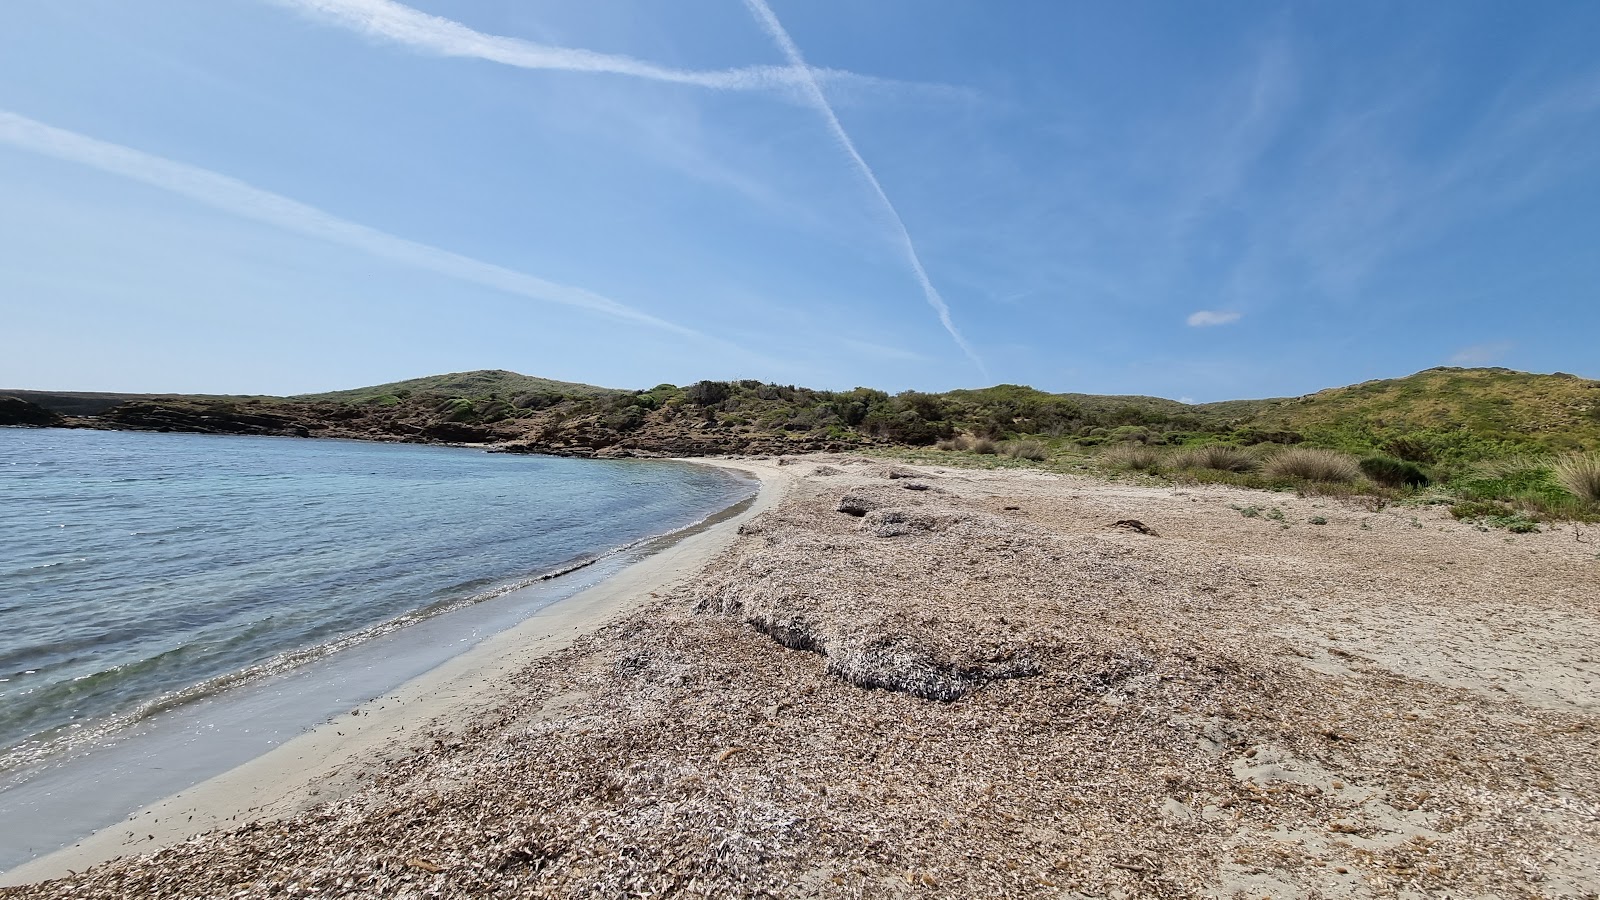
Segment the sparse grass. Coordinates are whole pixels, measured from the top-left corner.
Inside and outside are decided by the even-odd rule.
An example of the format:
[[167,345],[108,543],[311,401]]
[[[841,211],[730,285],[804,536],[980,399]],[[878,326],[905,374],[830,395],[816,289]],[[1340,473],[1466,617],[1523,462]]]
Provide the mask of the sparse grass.
[[1049,448],[1042,442],[1035,440],[1018,440],[1007,442],[1000,447],[1000,453],[1010,458],[1040,461],[1048,459],[1050,455]]
[[1458,501],[1495,503],[1543,518],[1573,518],[1583,516],[1582,502],[1559,481],[1554,460],[1541,456],[1518,455],[1477,464],[1470,472],[1453,480],[1449,485],[1449,491]]
[[1476,500],[1457,503],[1450,507],[1451,515],[1458,520],[1474,522],[1482,531],[1492,528],[1502,528],[1515,533],[1533,533],[1539,530],[1537,521],[1520,511],[1515,510],[1505,504],[1491,501]]
[[1243,449],[1223,444],[1212,444],[1183,451],[1173,460],[1176,468],[1206,469],[1227,472],[1246,473],[1258,470],[1260,463],[1255,457]]
[[1262,470],[1269,478],[1296,478],[1314,482],[1349,483],[1361,478],[1361,471],[1354,457],[1336,451],[1316,448],[1295,447],[1283,450],[1267,460]]
[[1557,460],[1553,466],[1555,477],[1558,483],[1585,505],[1600,506],[1600,454],[1574,454]]
[[1098,458],[1103,464],[1119,469],[1152,472],[1158,469],[1161,461],[1161,452],[1138,442],[1111,446],[1100,453]]

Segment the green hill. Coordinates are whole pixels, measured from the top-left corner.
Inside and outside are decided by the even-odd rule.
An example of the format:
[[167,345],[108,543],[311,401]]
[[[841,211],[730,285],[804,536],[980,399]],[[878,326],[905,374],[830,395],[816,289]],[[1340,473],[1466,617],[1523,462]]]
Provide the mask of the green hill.
[[626,392],[591,385],[558,381],[530,376],[504,370],[478,370],[422,377],[384,384],[330,392],[296,395],[289,399],[354,403],[368,403],[389,398],[402,398],[425,395],[475,399],[494,397],[509,398],[530,394],[556,394],[564,397],[591,398],[607,396]]
[[1354,450],[1378,449],[1420,461],[1453,461],[1496,457],[1521,452],[1559,452],[1600,448],[1600,382],[1562,373],[1536,374],[1497,368],[1435,368],[1401,378],[1371,381],[1322,391],[1297,398],[1269,402],[1248,420],[1254,427],[1298,432],[1312,442]]

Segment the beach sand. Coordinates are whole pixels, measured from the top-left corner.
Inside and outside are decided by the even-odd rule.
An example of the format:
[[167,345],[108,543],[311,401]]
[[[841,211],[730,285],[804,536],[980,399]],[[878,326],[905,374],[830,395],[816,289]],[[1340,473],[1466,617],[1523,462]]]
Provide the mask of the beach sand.
[[685,541],[634,569],[336,724],[337,740],[319,731],[137,817],[118,833],[10,874],[43,878],[114,854],[167,848],[5,894],[17,897],[497,896],[1594,897],[1600,888],[1600,536],[1565,528],[1518,536],[1454,521],[1440,508],[1371,508],[1360,502],[1208,487],[1148,487],[1022,470],[940,470],[844,456],[732,463],[758,469],[768,483],[756,510]]

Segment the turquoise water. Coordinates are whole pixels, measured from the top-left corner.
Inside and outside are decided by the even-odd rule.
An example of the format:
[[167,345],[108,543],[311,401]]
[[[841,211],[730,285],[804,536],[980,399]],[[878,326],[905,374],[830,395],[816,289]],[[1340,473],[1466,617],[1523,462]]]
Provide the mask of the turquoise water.
[[750,484],[714,469],[668,462],[586,460],[490,454],[470,449],[335,441],[91,431],[0,429],[0,749],[17,761],[80,733],[199,699],[256,676],[279,672],[448,608],[480,601],[575,563],[699,521],[753,493]]

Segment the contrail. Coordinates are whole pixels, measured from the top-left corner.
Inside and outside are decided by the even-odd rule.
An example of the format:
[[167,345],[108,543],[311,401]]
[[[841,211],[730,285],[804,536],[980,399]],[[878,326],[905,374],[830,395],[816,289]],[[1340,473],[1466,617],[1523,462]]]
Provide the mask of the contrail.
[[948,306],[929,278],[903,220],[870,167],[858,151],[840,122],[797,46],[764,0],[746,0],[746,4],[763,28],[782,50],[791,67],[800,77],[799,86],[808,102],[822,115],[837,142],[847,153],[879,199],[895,227],[906,258],[922,289],[927,301],[937,314],[941,324],[971,361],[988,377],[986,366],[953,323]]
[[479,32],[459,22],[423,12],[391,0],[270,0],[318,19],[372,37],[444,56],[481,59],[521,68],[606,73],[713,89],[745,91],[774,90],[790,93],[801,91],[807,78],[870,84],[894,84],[890,81],[834,70],[800,74],[785,66],[757,66],[704,71],[671,68],[626,56],[550,45]]
[[656,317],[587,290],[558,283],[379,231],[332,215],[321,210],[214,172],[50,126],[0,109],[0,142],[53,158],[70,161],[149,184],[230,213],[430,271],[535,300],[571,306],[690,337],[719,342],[693,330]]

